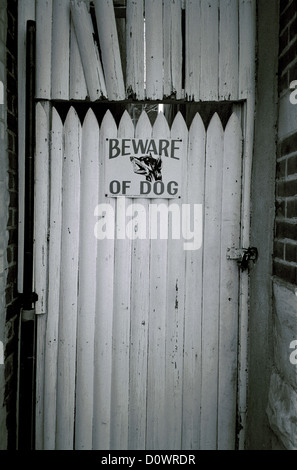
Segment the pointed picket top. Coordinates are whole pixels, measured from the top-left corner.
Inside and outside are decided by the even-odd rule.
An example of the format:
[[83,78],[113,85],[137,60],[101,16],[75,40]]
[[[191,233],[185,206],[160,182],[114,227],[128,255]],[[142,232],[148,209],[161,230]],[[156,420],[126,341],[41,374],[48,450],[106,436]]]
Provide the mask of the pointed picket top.
[[86,131],[84,132],[88,131],[91,132],[98,127],[98,132],[99,130],[99,125],[96,117],[93,110],[90,108],[87,112],[84,118],[82,128]]
[[242,133],[242,130],[240,120],[237,114],[238,113],[233,112],[228,121],[225,130],[225,139],[231,134],[238,136],[240,136],[241,141],[243,137]]
[[45,110],[41,103],[39,101],[36,105],[36,114],[37,118],[42,120],[42,123],[44,123],[46,119],[47,119]]
[[200,134],[205,134],[206,132],[205,126],[201,117],[199,113],[197,112],[194,117],[190,126],[189,133],[189,135],[194,136],[197,132],[198,129]]
[[71,130],[71,127],[75,121],[81,122],[79,120],[78,114],[73,106],[71,106],[67,114],[64,125],[65,129],[67,128],[67,129]]
[[187,125],[181,112],[179,111],[176,115],[173,121],[171,128],[171,134],[178,135],[176,134],[180,133],[183,135],[185,135],[188,131]]
[[214,132],[216,131],[221,133],[222,135],[224,131],[223,128],[222,123],[218,114],[218,113],[215,112],[210,121],[207,130],[207,134],[211,133],[209,132]]
[[108,134],[110,134],[114,133],[115,136],[117,133],[117,126],[113,116],[110,110],[108,109],[105,114],[103,118],[101,123],[100,130],[107,132],[108,130]]
[[[90,178],[90,183],[96,176],[96,170],[97,172],[96,162],[98,162],[99,148],[99,127],[97,119],[92,109],[89,109],[84,119],[82,127],[82,178],[83,176],[83,171],[87,171],[86,168],[93,168],[90,170],[90,175],[86,178]],[[88,179],[85,180],[88,181]]]
[[118,135],[124,138],[125,136],[129,137],[133,137],[134,135],[134,125],[130,116],[127,110],[125,110],[120,120],[119,126],[118,129]]
[[168,136],[170,135],[170,131],[168,123],[166,118],[163,113],[164,112],[159,112],[157,117],[153,126],[153,136],[162,138],[163,137]]
[[[63,126],[62,120],[59,114],[59,113],[55,107],[53,107],[52,110],[52,132],[56,130],[55,129],[56,127],[60,131]],[[38,104],[40,104],[39,102]]]
[[144,133],[147,137],[151,136],[152,130],[152,126],[148,116],[145,110],[143,110],[136,125],[135,134],[135,135],[137,138],[142,136]]

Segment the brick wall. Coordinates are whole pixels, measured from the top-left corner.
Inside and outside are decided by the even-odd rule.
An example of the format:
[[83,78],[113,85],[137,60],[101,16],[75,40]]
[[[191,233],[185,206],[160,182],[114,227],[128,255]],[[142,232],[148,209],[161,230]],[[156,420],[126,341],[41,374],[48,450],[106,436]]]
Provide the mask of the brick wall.
[[270,425],[278,438],[286,449],[297,450],[297,412],[296,408],[297,396],[297,369],[295,364],[291,362],[290,357],[292,351],[290,344],[297,339],[297,307],[295,291],[297,283],[297,105],[293,105],[290,100],[290,82],[297,79],[297,0],[280,0],[279,72],[278,152],[277,156],[276,193],[276,209],[274,255],[273,301],[274,308],[273,315],[273,368],[271,374],[267,409],[267,413]]
[[[275,235],[274,260],[274,275],[291,284],[297,284],[297,124],[296,122],[295,131],[278,142],[278,147],[276,197],[276,212]],[[280,0],[280,28],[279,51],[279,88],[280,98],[287,94],[291,81],[297,80],[297,0]]]
[[16,449],[17,408],[18,341],[19,307],[17,285],[18,201],[18,164],[17,131],[18,127],[17,114],[17,0],[10,0],[6,2],[1,1],[0,10],[0,78],[4,85],[4,102],[0,107],[0,300],[0,340],[4,346],[4,364],[0,364],[0,449]]

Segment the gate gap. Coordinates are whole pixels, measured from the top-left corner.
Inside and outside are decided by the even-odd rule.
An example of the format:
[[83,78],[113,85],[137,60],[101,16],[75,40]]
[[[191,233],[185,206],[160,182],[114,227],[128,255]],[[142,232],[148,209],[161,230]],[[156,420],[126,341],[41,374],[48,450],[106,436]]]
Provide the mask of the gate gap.
[[71,106],[75,109],[82,124],[88,110],[92,109],[100,126],[105,113],[109,110],[112,114],[117,125],[118,125],[122,116],[126,110],[129,114],[135,126],[143,110],[146,112],[152,125],[153,125],[161,108],[168,122],[169,126],[171,126],[175,117],[179,111],[182,115],[189,129],[193,119],[197,112],[199,113],[206,128],[206,130],[213,115],[217,113],[221,121],[224,129],[230,117],[235,103],[236,102],[176,102],[160,101],[154,102],[150,101],[142,102],[136,101],[111,103],[113,102],[65,101],[57,101],[53,100],[52,103],[57,110],[63,123]]

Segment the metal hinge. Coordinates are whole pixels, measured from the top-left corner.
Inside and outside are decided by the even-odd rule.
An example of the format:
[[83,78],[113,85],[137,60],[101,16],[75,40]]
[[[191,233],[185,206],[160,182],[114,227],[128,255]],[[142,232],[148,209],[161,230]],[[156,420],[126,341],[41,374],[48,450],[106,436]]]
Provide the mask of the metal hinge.
[[236,260],[242,271],[246,270],[250,267],[249,266],[251,260],[254,264],[257,260],[258,256],[258,251],[256,247],[251,247],[247,248],[229,248],[227,249],[227,253],[226,255],[228,260]]

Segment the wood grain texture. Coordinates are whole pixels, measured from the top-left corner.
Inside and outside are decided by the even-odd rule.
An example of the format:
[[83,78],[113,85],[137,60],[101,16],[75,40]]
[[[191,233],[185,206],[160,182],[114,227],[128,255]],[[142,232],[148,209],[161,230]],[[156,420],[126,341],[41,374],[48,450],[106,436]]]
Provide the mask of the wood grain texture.
[[112,0],[106,0],[103,2],[100,0],[94,0],[96,15],[100,46],[107,91],[108,100],[121,100],[125,99],[125,90],[118,38],[113,2]]
[[75,402],[76,351],[77,343],[77,318],[78,282],[79,233],[80,205],[80,168],[81,146],[81,125],[74,109],[70,107],[64,127],[63,182],[63,192],[61,242],[60,298],[59,333],[58,366],[57,399],[56,444],[57,450],[68,450],[73,448],[74,430]]
[[145,0],[145,30],[146,52],[146,99],[154,99],[158,100],[163,98],[163,11],[162,0]]
[[51,99],[58,99],[69,100],[69,75],[70,51],[69,47],[70,41],[70,0],[53,0],[52,29],[52,63],[51,68],[52,72],[51,83]]
[[[103,450],[110,448],[111,408],[112,355],[113,308],[114,302],[114,297],[113,293],[114,283],[114,239],[105,239],[97,241],[97,280],[96,303],[95,336],[94,393],[94,414],[93,449]],[[115,202],[113,198],[105,198],[104,185],[104,177],[106,146],[106,139],[114,137],[117,133],[117,127],[111,112],[107,111],[103,119],[100,127],[99,152],[99,197],[98,204],[107,203],[114,215],[115,207]],[[99,214],[94,213],[95,216]]]
[[48,301],[48,311],[46,324],[45,347],[45,358],[44,403],[46,403],[44,411],[44,450],[55,450],[56,411],[57,379],[58,337],[59,333],[60,297],[60,281],[61,259],[61,241],[62,219],[62,178],[63,156],[63,125],[60,117],[54,107],[52,111],[51,136],[51,142],[50,195],[49,199],[50,205],[49,230],[49,260],[48,264],[49,268]]
[[95,101],[103,97],[107,97],[106,85],[102,66],[98,48],[94,41],[93,34],[94,36],[94,31],[92,21],[85,2],[81,0],[71,0],[71,12],[82,63],[88,91],[91,101]]
[[222,204],[221,251],[220,312],[219,335],[219,364],[218,409],[218,449],[234,449],[236,437],[236,404],[237,394],[238,320],[239,286],[239,269],[236,261],[227,260],[226,256],[227,248],[236,248],[240,246],[240,219],[241,197],[241,177],[242,153],[241,130],[239,119],[234,112],[229,120],[225,130],[224,137],[223,183]]
[[144,15],[143,0],[127,0],[127,4],[126,39],[126,53],[127,59],[126,86],[127,96],[135,96],[138,100],[143,100],[145,96],[144,83]]
[[220,246],[221,230],[221,208],[222,186],[223,144],[223,129],[218,115],[214,114],[207,130],[206,153],[206,168],[204,240],[203,288],[202,335],[202,385],[201,408],[201,425],[200,448],[204,450],[216,449],[217,443],[216,433],[217,427],[217,413],[218,401],[217,390],[218,386],[219,320],[220,307],[219,303],[220,281],[220,264],[221,250]]
[[81,161],[80,183],[81,187],[80,208],[80,231],[79,236],[81,241],[79,247],[79,281],[78,304],[77,337],[76,380],[76,407],[75,430],[75,448],[79,450],[92,450],[93,428],[93,407],[94,393],[93,389],[94,377],[94,335],[96,308],[96,290],[97,284],[96,277],[97,241],[94,235],[94,209],[98,202],[99,160],[99,128],[97,120],[92,110],[89,110],[85,117],[82,128]]
[[51,99],[51,66],[52,58],[51,60],[52,48],[52,24],[53,4],[52,0],[36,0],[36,4],[35,8],[36,12],[36,97],[42,99]]

